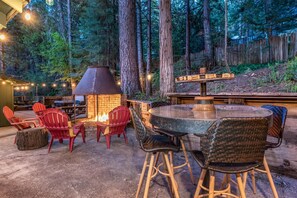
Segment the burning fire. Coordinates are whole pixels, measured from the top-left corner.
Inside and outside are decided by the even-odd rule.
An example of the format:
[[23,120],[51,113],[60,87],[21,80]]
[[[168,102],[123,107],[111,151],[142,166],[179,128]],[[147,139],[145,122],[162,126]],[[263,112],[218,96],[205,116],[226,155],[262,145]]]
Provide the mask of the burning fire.
[[98,114],[95,118],[95,121],[97,121],[97,120],[101,122],[106,122],[108,119],[108,114],[104,112],[103,113],[103,114],[98,116]]

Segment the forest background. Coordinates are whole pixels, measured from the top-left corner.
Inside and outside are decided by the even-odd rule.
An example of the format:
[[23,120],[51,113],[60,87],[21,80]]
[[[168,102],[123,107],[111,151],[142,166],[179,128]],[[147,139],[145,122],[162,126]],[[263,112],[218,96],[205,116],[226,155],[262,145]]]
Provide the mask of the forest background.
[[[120,81],[120,39],[119,28],[123,20],[119,20],[119,16],[122,0],[70,0],[56,0],[53,6],[47,6],[43,0],[32,0],[26,8],[32,15],[32,20],[26,22],[21,14],[17,16],[9,23],[5,32],[8,38],[3,44],[4,58],[6,74],[18,77],[36,84],[47,83],[48,87],[39,91],[40,95],[66,95],[72,92],[60,86],[54,88],[49,85],[56,83],[60,84],[78,82],[88,66],[95,65],[108,65],[112,70],[118,81]],[[227,45],[245,45],[261,40],[266,40],[270,51],[270,38],[296,32],[297,22],[297,2],[293,0],[231,0],[227,1],[219,0],[171,0],[172,38],[174,76],[197,73],[200,67],[205,66],[212,71],[226,71],[225,64],[218,64],[215,55],[215,48],[224,47],[225,25],[225,12],[227,7],[228,24]],[[143,95],[151,93],[151,87],[144,87],[146,79],[150,75],[154,93],[158,93],[160,77],[159,63],[160,47],[159,28],[160,22],[159,1],[153,0],[136,0],[134,6],[130,7],[135,14],[135,23],[130,26],[135,29],[137,42],[136,49],[131,49],[137,52],[137,65],[142,87],[137,93],[133,92],[131,95]],[[239,74],[246,71],[266,67],[275,69],[279,67],[280,63],[275,63],[269,50],[268,61],[264,64],[259,62],[251,64],[230,65],[232,71]],[[288,82],[291,92],[297,92],[296,80],[297,60],[293,58],[288,64],[281,64],[282,67],[286,67],[280,78]],[[193,57],[197,57],[200,52],[199,61],[193,61]]]

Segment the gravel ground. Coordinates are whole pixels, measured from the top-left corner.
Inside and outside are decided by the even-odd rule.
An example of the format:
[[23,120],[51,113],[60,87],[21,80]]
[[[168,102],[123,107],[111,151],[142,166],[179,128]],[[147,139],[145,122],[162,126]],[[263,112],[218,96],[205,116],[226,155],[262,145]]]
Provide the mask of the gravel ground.
[[[128,127],[128,144],[125,144],[123,138],[112,137],[111,149],[106,149],[105,140],[103,137],[98,144],[95,140],[95,133],[87,133],[87,140],[86,144],[82,143],[81,137],[78,137],[75,142],[75,147],[72,153],[68,153],[68,140],[62,144],[54,142],[51,152],[47,154],[47,147],[28,151],[18,151],[15,144],[13,144],[14,136],[4,137],[0,138],[0,198],[38,198],[47,197],[45,198],[57,197],[74,198],[79,197],[126,198],[135,197],[137,186],[145,155],[143,151],[139,149],[138,144],[135,139],[133,129]],[[279,197],[288,198],[293,198],[297,197],[297,180],[276,174],[273,174],[274,179],[279,193]],[[191,184],[189,175],[185,166],[184,169],[178,170],[175,175],[179,186],[180,197],[184,198],[193,197],[195,190],[195,186]],[[258,190],[256,195],[252,194],[250,180],[246,188],[247,197],[264,197],[266,198],[273,197],[266,177],[262,173],[257,175],[257,186]],[[149,197],[156,197],[161,198],[170,196],[167,185],[166,180],[163,176],[157,176],[151,183]],[[194,176],[197,180],[201,169],[196,164],[190,156],[190,161],[194,171]],[[179,153],[175,157],[175,163],[181,163],[184,157]],[[221,175],[217,180],[217,184],[220,185]]]

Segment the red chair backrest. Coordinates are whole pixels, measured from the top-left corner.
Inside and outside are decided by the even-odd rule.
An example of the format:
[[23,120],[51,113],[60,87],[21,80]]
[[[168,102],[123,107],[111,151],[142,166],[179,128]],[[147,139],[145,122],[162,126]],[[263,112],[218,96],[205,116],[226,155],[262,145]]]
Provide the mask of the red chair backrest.
[[13,112],[8,106],[4,106],[3,109],[3,113],[7,120],[11,123],[12,122],[11,119],[12,118],[14,117],[14,113]]
[[38,112],[46,110],[46,106],[43,104],[38,102],[36,103],[32,106],[33,111],[37,114]]
[[[23,119],[14,116],[14,112],[7,106],[4,106],[3,109],[3,113],[6,118],[9,122],[11,124],[15,124],[23,121],[21,120]],[[30,124],[28,123],[21,123],[23,124],[13,125],[17,130],[18,130],[27,129],[25,128],[30,128]]]
[[114,133],[123,132],[130,119],[130,113],[128,108],[124,106],[119,106],[115,108],[110,112],[109,111],[108,117],[109,115],[109,122],[110,128],[109,128],[111,135],[114,131]]
[[45,127],[48,129],[53,137],[54,138],[69,138],[68,118],[68,115],[61,111],[62,110],[50,108],[45,110],[40,118]]

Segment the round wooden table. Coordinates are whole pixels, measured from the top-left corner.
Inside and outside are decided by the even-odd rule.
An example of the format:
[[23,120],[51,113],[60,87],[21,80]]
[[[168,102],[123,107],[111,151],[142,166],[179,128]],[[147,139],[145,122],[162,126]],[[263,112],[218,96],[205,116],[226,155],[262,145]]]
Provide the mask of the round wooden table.
[[174,132],[181,133],[187,133],[200,135],[204,135],[209,127],[217,120],[224,117],[265,117],[269,120],[270,126],[272,126],[273,120],[273,112],[269,110],[262,108],[243,105],[215,105],[215,111],[192,111],[193,105],[172,105],[168,106],[164,106],[150,109],[149,111],[150,115],[149,119],[152,125],[156,126],[167,131],[171,131],[174,136]]

